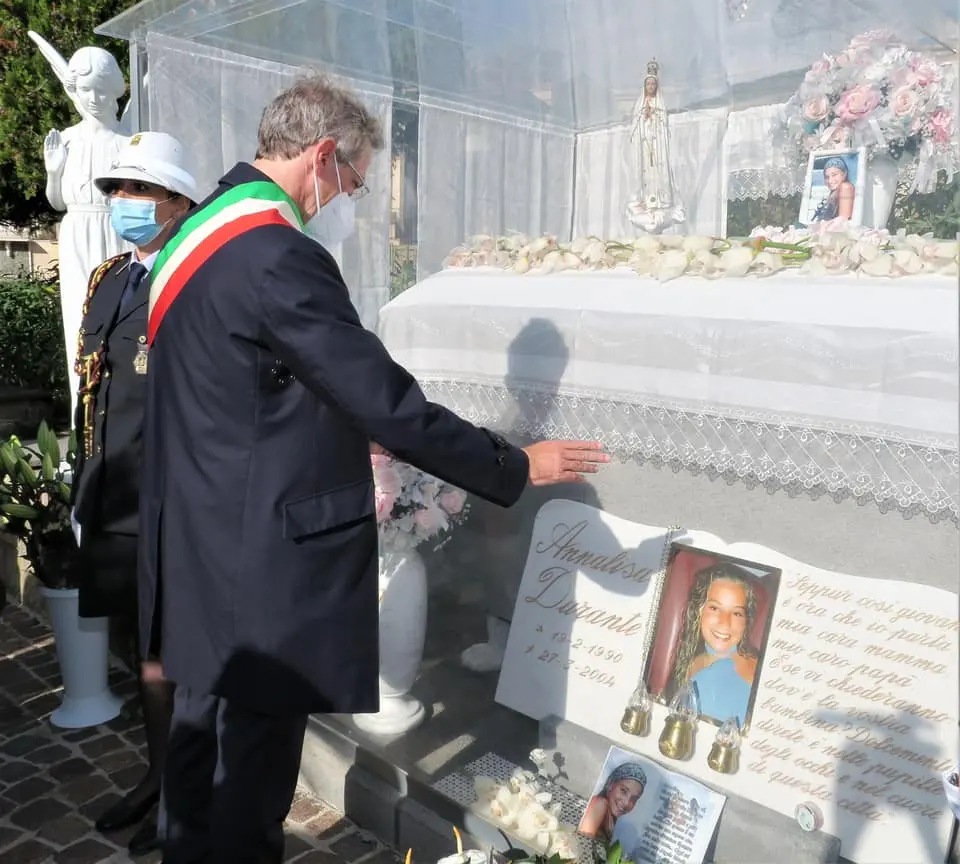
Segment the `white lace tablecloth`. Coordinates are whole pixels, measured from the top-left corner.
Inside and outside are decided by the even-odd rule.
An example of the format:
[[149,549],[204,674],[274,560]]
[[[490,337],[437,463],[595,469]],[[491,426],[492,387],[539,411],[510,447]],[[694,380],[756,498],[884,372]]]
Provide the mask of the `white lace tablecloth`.
[[539,437],[599,438],[619,457],[650,460],[810,494],[871,500],[882,507],[957,521],[960,510],[958,451],[958,290],[954,279],[936,277],[878,281],[850,276],[809,279],[793,273],[762,279],[708,281],[692,277],[663,284],[622,272],[519,276],[493,270],[446,270],[414,286],[381,310],[380,333],[391,353],[416,376],[430,396],[477,423]]

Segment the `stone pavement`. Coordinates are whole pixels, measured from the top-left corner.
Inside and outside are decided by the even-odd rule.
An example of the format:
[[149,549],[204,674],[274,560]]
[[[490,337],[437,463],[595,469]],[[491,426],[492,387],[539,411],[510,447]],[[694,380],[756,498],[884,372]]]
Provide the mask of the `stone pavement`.
[[[60,681],[52,634],[47,626],[22,609],[11,605],[0,616],[0,860],[5,864],[111,864],[134,860],[148,864],[159,862],[159,854],[131,860],[124,847],[133,830],[105,837],[94,831],[91,821],[124,791],[133,787],[142,775],[145,748],[143,729],[131,702],[116,720],[95,728],[71,731],[55,729],[46,718],[59,706]],[[298,794],[288,817],[285,860],[305,864],[393,864],[397,856],[321,801]],[[134,695],[135,683],[123,669],[110,672],[113,691],[124,698]]]

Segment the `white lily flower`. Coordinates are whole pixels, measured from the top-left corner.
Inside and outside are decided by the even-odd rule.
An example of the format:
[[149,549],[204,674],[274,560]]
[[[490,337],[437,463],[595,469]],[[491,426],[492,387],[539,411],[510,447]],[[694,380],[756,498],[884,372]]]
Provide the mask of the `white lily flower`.
[[960,264],[957,260],[953,260],[940,269],[939,274],[956,278],[960,273]]
[[660,244],[666,249],[682,249],[687,238],[685,235],[673,234],[661,234],[659,237]]
[[754,253],[751,248],[744,246],[738,246],[729,249],[723,252],[720,257],[720,267],[724,272],[725,276],[730,277],[741,277],[746,275],[752,265],[754,258]]
[[551,844],[548,849],[549,856],[558,855],[565,860],[572,860],[577,858],[579,852],[575,835],[567,831],[558,831],[553,834]]
[[528,257],[522,256],[515,261],[513,267],[514,272],[521,275],[527,273],[531,268],[530,262]]
[[592,238],[584,237],[580,237],[574,239],[569,245],[570,251],[580,256],[590,245],[593,241]]
[[548,250],[554,248],[555,242],[552,237],[543,236],[533,241],[530,245],[530,250],[532,254],[539,254],[544,253]]
[[939,259],[956,259],[960,253],[960,241],[955,240],[951,241],[938,241],[933,244],[933,257]]

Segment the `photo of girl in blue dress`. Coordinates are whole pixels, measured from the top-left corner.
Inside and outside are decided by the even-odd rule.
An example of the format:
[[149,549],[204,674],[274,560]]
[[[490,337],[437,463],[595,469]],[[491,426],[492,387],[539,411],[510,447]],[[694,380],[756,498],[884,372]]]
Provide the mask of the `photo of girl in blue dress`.
[[683,547],[673,555],[664,583],[656,633],[646,675],[651,694],[667,704],[685,683],[691,684],[700,718],[719,724],[733,718],[741,730],[749,725],[754,694],[779,580],[779,571]]

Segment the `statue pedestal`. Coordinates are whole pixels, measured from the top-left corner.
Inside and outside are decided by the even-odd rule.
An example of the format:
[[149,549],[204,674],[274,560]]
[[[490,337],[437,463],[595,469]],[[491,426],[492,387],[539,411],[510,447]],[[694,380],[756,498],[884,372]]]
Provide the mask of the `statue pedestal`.
[[497,671],[501,668],[505,654],[510,626],[509,622],[499,618],[487,615],[488,642],[474,644],[461,653],[461,663],[465,668],[478,672],[488,672]]

